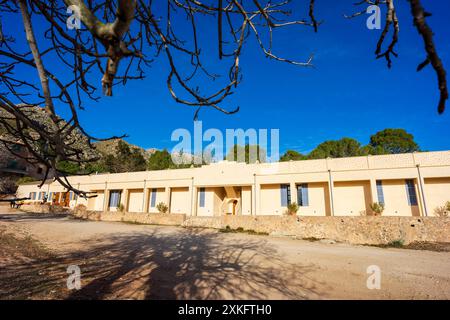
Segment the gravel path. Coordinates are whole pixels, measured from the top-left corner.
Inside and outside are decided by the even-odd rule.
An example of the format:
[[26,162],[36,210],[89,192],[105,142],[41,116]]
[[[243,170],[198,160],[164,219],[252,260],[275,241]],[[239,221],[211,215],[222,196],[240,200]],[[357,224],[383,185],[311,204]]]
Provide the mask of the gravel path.
[[[22,297],[31,298],[153,299],[450,299],[450,253],[399,249],[389,249],[305,241],[237,233],[222,233],[212,230],[73,220],[68,217],[5,213],[0,215],[0,229],[24,237],[28,235],[40,242],[53,253],[52,258],[16,259],[0,259],[0,287],[0,298]],[[78,265],[81,269],[82,289],[67,291],[65,283],[67,277],[66,268],[70,265]],[[368,277],[367,268],[372,265],[378,266],[381,271],[381,289],[368,290],[366,283]]]

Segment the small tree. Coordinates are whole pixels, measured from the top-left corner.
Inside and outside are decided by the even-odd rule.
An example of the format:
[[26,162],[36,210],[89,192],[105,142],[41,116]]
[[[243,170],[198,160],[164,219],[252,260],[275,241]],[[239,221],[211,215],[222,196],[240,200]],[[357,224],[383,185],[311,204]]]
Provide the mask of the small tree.
[[158,203],[156,207],[159,212],[164,214],[167,213],[169,208],[168,207],[165,203],[161,202],[159,203]]
[[299,207],[297,203],[295,202],[288,204],[286,212],[286,215],[292,216],[296,215],[299,209]]
[[381,216],[385,208],[385,205],[382,203],[375,202],[371,204],[370,203],[370,208],[372,211],[374,216]]

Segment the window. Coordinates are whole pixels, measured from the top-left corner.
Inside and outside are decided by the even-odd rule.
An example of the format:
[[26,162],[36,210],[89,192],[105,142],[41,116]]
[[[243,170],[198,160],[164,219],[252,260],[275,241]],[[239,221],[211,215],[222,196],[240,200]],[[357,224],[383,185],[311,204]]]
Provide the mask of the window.
[[42,192],[38,192],[38,200],[41,200],[42,198]]
[[155,207],[156,205],[156,201],[157,189],[155,188],[153,188],[151,192],[151,207]]
[[53,199],[53,192],[51,192],[50,191],[48,200],[51,202]]
[[30,192],[29,197],[31,200],[35,200],[36,198],[36,192]]
[[383,188],[381,179],[376,181],[376,185],[377,193],[378,203],[383,205],[385,204]]
[[120,202],[121,195],[121,191],[119,190],[111,190],[110,193],[109,203],[109,207],[113,207],[114,208],[119,206]]
[[200,199],[199,203],[200,201],[199,206],[201,207],[205,207],[205,188],[200,188]]
[[281,206],[283,207],[287,207],[291,202],[291,196],[290,185],[286,184],[284,184],[280,186],[281,196]]
[[406,187],[408,203],[411,206],[415,206],[418,204],[417,199],[417,197],[415,187],[414,180],[410,179],[408,180],[406,180]]
[[309,184],[305,183],[297,186],[297,197],[298,205],[301,206],[309,206],[309,198],[308,185]]

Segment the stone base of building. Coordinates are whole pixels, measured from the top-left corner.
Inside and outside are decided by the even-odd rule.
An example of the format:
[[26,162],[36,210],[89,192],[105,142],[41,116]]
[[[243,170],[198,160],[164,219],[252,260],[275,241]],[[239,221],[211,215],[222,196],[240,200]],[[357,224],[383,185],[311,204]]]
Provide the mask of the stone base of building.
[[300,239],[327,239],[354,244],[367,244],[374,245],[387,244],[399,241],[405,245],[416,242],[441,242],[450,243],[450,218],[430,217],[302,217],[280,216],[224,216],[222,217],[189,217],[184,221],[183,226],[188,227],[201,227],[221,229],[228,228],[232,230],[238,229],[277,236],[288,236]]
[[[399,242],[405,245],[416,242],[429,242],[450,243],[450,217],[376,217],[372,216],[350,217],[309,217],[287,216],[229,216],[207,217],[192,217],[181,214],[170,214],[105,212],[89,211],[81,206],[71,211],[73,216],[80,219],[148,224],[220,229],[247,231],[251,232],[268,234],[274,236],[287,236],[295,238],[312,240],[319,239],[326,239],[353,244],[383,245],[395,242]],[[69,210],[47,205],[24,205],[21,209],[28,212],[51,213],[67,212]]]
[[20,210],[26,212],[33,213],[54,214],[68,214],[73,213],[71,209],[56,205],[35,203],[37,204],[25,204],[20,207]]

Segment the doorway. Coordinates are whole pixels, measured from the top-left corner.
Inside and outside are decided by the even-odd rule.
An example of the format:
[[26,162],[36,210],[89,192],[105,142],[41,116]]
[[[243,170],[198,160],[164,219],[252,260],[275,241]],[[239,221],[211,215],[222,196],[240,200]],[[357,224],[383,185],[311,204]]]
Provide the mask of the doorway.
[[237,200],[234,200],[232,204],[232,214],[233,216],[236,215],[236,209],[238,202]]

